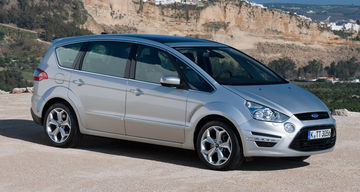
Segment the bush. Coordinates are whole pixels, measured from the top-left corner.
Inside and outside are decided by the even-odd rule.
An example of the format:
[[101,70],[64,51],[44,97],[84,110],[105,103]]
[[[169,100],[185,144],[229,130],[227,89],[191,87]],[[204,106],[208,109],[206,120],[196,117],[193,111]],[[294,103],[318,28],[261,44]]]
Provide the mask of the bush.
[[357,36],[352,39],[355,41],[360,41],[360,32],[358,32]]
[[3,70],[5,71],[0,71],[0,89],[7,91],[11,91],[13,88],[18,87],[23,87],[32,86],[32,83],[25,80],[24,79],[21,72],[16,70]]
[[337,35],[342,38],[346,39],[352,36],[353,34],[354,33],[343,31],[345,30],[338,30],[340,31],[333,30],[333,32],[336,36]]

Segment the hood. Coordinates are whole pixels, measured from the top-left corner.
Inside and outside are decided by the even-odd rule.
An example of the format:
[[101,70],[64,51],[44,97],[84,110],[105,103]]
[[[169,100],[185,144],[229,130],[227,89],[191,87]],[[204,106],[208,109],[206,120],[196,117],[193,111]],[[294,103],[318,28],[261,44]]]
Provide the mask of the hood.
[[311,93],[291,83],[285,84],[260,85],[242,86],[235,86],[225,85],[224,87],[245,99],[251,101],[267,106],[285,114],[290,115],[300,113],[310,112],[329,111],[327,107],[321,100]]

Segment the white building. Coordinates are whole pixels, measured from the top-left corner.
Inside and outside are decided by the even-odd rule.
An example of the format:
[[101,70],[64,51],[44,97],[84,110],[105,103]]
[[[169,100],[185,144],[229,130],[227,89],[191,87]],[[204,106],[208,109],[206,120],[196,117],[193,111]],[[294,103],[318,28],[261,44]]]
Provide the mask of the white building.
[[359,32],[360,28],[360,25],[359,25],[355,23],[346,23],[344,26],[346,30],[354,31]]
[[333,30],[338,31],[343,30],[350,31],[354,31],[359,32],[360,30],[360,25],[359,25],[355,23],[346,23],[342,25],[338,25],[335,23],[329,23],[328,26]]
[[267,8],[261,4],[258,4],[254,2],[246,0],[243,0],[246,2],[255,7],[256,7]]
[[195,4],[201,1],[202,0],[156,0],[154,1],[156,5],[163,5],[176,3],[189,4]]
[[[205,2],[208,0],[143,0],[143,2],[150,2],[150,1],[155,3],[155,5],[164,5],[176,3],[187,4],[195,5],[201,2]],[[267,8],[262,5],[263,4],[259,4],[246,0],[242,0],[252,5],[253,6],[261,7],[262,8]]]

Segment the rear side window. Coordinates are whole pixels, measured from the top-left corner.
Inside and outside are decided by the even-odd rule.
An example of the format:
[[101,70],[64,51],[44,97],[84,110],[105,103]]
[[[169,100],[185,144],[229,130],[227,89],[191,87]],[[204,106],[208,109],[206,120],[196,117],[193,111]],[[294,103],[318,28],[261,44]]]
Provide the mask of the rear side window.
[[83,44],[84,43],[75,43],[77,44],[72,44],[63,46],[56,49],[56,53],[59,61],[59,65],[63,67],[69,68],[73,68],[75,60]]
[[84,57],[82,65],[82,70],[85,71],[97,73],[107,75],[118,77],[125,77],[125,71],[129,56],[131,48],[131,44],[116,42],[92,42],[89,46],[86,54]]

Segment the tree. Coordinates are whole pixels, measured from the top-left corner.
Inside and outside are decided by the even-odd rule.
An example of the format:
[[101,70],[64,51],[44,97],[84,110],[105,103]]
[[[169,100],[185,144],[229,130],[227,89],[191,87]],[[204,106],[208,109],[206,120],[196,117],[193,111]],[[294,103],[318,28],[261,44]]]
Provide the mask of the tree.
[[0,40],[1,42],[4,38],[5,37],[5,33],[4,33],[0,31]]
[[320,76],[323,72],[323,62],[320,60],[314,60],[316,59],[309,61],[307,66],[300,68],[299,67],[299,71],[301,71],[306,78],[316,78]]
[[335,76],[336,64],[337,63],[333,62],[329,65],[331,66],[326,67],[325,70],[326,70],[328,75],[334,77]]
[[343,80],[347,80],[355,78],[356,76],[360,74],[360,62],[358,62],[356,58],[353,57],[353,58],[344,61],[344,60],[339,61],[338,63],[332,62],[330,66],[326,68],[328,75],[332,76],[337,77]]
[[296,70],[295,72],[296,65],[294,61],[292,59],[285,57],[286,58],[282,58],[275,60],[271,61],[268,66],[273,70],[283,77],[287,79],[293,79],[295,78]]
[[10,23],[15,24],[19,27],[34,30],[42,31],[40,38],[47,41],[53,40],[55,38],[93,34],[88,30],[84,29],[80,26],[86,22],[88,14],[81,1],[77,0],[59,0],[45,1],[23,0],[13,0],[10,7],[10,1],[4,3],[0,0],[0,23]]

